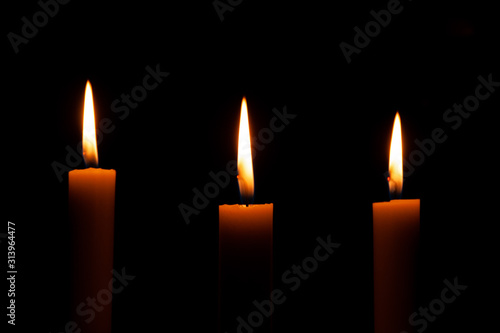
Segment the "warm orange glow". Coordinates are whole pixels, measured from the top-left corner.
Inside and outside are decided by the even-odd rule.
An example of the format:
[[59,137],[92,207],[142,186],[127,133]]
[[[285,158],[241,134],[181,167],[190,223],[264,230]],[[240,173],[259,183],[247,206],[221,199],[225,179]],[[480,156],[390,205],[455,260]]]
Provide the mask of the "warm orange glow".
[[92,89],[89,81],[87,81],[85,92],[83,123],[82,148],[84,161],[87,166],[97,166],[98,164],[97,148],[96,137],[95,125],[94,106],[93,102]]
[[402,141],[401,121],[398,111],[395,117],[393,128],[390,151],[389,164],[389,177],[388,179],[391,196],[400,196],[402,191],[403,180]]
[[252,154],[248,114],[246,99],[243,97],[241,108],[238,141],[238,156],[237,160],[238,174],[238,181],[241,198],[248,203],[252,199],[254,192],[253,163],[252,165]]

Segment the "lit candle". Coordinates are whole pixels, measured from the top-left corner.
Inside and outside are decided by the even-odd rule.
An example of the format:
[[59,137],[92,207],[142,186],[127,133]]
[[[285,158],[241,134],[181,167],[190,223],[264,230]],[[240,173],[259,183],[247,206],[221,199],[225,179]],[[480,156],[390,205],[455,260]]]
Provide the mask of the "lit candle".
[[[398,333],[404,330],[411,332],[408,319],[410,314],[414,312],[414,276],[420,221],[420,199],[404,200],[397,199],[387,202],[373,203],[374,282],[374,315],[375,333]],[[389,160],[389,175],[388,179],[391,198],[399,198],[402,192],[403,178],[402,145],[401,124],[398,112],[394,121]]]
[[238,157],[237,161],[238,173],[238,181],[241,197],[244,204],[228,205],[219,205],[219,323],[220,332],[235,331],[239,326],[241,331],[247,331],[253,327],[269,327],[269,320],[266,321],[263,314],[258,315],[252,301],[258,300],[269,299],[272,283],[273,208],[273,204],[251,204],[254,193],[254,184],[250,135],[247,106],[245,98],[243,98],[241,110],[238,140]]
[[[91,86],[87,80],[85,92],[82,141],[83,155],[86,164],[90,168],[69,171],[69,205],[72,233],[72,256],[73,274],[72,313],[78,326],[84,332],[111,333],[111,292],[108,285],[112,279],[115,190],[116,171],[97,168],[98,162],[93,102]],[[89,303],[88,299],[93,299],[94,305]]]

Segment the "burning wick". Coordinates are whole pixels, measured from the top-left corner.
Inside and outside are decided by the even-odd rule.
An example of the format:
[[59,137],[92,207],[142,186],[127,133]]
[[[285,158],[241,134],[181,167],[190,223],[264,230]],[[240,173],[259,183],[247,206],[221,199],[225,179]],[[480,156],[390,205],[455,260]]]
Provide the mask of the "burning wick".
[[397,183],[389,177],[387,177],[387,179],[389,187],[389,193],[390,199],[397,198],[395,197],[399,198],[401,195],[401,191],[400,193],[397,189]]
[[249,205],[250,198],[247,196],[246,196],[242,194],[248,192],[245,190],[248,186],[248,184],[246,183],[244,178],[239,175],[237,175],[237,178],[240,190],[240,197],[242,204],[246,205],[247,208]]

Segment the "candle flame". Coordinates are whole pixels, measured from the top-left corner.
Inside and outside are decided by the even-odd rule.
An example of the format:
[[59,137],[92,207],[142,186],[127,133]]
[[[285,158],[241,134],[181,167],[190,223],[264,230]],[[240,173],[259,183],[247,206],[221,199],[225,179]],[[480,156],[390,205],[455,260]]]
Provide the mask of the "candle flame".
[[98,164],[97,146],[96,139],[94,107],[91,84],[88,80],[86,84],[84,105],[83,126],[82,144],[83,156],[86,166],[97,166]]
[[238,176],[238,182],[241,196],[243,201],[247,203],[250,202],[253,197],[254,191],[254,180],[253,175],[252,154],[250,134],[247,105],[245,97],[243,97],[241,108],[239,129],[238,142],[238,156],[237,160]]
[[398,111],[395,117],[393,128],[390,151],[389,162],[389,175],[388,180],[391,197],[397,196],[398,198],[402,192],[403,180],[402,141],[401,121]]

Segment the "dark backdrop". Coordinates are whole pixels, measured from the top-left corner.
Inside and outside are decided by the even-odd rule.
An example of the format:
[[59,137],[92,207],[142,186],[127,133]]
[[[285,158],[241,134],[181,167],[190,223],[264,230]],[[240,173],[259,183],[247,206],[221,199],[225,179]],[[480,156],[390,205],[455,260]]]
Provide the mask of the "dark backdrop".
[[[495,327],[498,301],[495,267],[498,263],[497,229],[498,167],[497,159],[499,92],[491,91],[460,124],[442,119],[449,109],[475,94],[479,75],[494,82],[500,82],[498,42],[499,22],[492,3],[473,1],[403,1],[389,22],[346,59],[339,44],[343,42],[355,46],[356,26],[363,30],[376,13],[386,9],[390,1],[314,3],[281,1],[232,1],[232,11],[223,12],[222,21],[211,1],[123,2],[73,1],[50,8],[53,17],[35,14],[43,8],[35,0],[4,3],[1,11],[2,33],[2,147],[2,216],[0,232],[7,232],[7,221],[16,222],[17,289],[16,328],[20,331],[62,332],[72,310],[69,306],[69,224],[67,206],[67,172],[58,180],[53,162],[66,165],[67,146],[75,150],[80,138],[84,85],[88,78],[92,83],[98,120],[108,118],[114,130],[104,135],[99,148],[100,167],[117,170],[114,267],[136,277],[113,301],[113,332],[171,330],[216,332],[217,323],[218,204],[239,203],[236,178],[186,224],[179,210],[179,204],[193,205],[193,188],[201,189],[211,180],[209,173],[224,170],[227,162],[236,158],[237,132],[241,98],[247,96],[253,135],[269,125],[274,109],[296,116],[255,155],[255,203],[274,202],[274,255],[275,287],[286,289],[280,275],[312,254],[318,237],[330,237],[342,246],[293,292],[286,292],[287,302],[276,307],[273,321],[276,332],[303,331],[373,332],[372,202],[389,200],[385,176],[393,118],[398,109],[402,117],[405,157],[419,164],[405,182],[403,198],[421,198],[421,245],[418,262],[417,289],[418,306],[427,307],[432,300],[440,297],[445,278],[469,287],[428,326],[426,332],[478,331]],[[147,66],[170,74],[128,113],[113,102],[143,83]],[[10,32],[22,36],[25,20],[32,23],[35,15],[40,27],[14,49]],[[425,154],[414,140],[429,142],[435,128],[442,128],[447,138]],[[2,239],[2,272],[6,272],[7,240]],[[6,311],[8,285],[4,283],[2,308]]]

